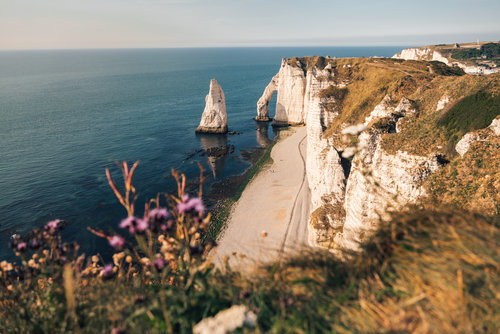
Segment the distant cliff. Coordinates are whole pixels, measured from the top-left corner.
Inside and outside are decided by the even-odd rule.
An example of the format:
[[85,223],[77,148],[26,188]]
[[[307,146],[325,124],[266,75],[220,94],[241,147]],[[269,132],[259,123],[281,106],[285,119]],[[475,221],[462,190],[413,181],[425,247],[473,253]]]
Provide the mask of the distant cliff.
[[464,70],[464,73],[478,75],[491,74],[500,72],[500,43],[486,43],[474,43],[447,45],[438,45],[422,47],[418,47],[405,49],[393,56],[394,59],[415,60],[440,61],[450,66],[457,66]]
[[[406,61],[399,59],[373,58],[334,59],[319,57],[283,59],[279,72],[271,81],[257,105],[258,119],[265,120],[269,118],[269,102],[273,92],[277,90],[277,105],[273,125],[307,124],[307,175],[311,193],[312,210],[308,228],[310,244],[334,249],[339,248],[356,249],[391,209],[397,209],[408,203],[424,202],[430,198],[429,188],[435,196],[437,191],[429,185],[429,178],[449,164],[461,159],[455,150],[455,145],[467,132],[487,127],[500,112],[500,75],[482,76],[465,75],[462,69],[434,61]],[[479,209],[495,212],[499,201],[493,193],[487,193],[483,201],[471,203]],[[401,55],[419,57],[430,52],[414,50],[403,51]],[[466,107],[475,99],[485,101],[477,111]],[[498,195],[499,185],[497,181],[492,187]],[[489,142],[499,135],[491,134]]]

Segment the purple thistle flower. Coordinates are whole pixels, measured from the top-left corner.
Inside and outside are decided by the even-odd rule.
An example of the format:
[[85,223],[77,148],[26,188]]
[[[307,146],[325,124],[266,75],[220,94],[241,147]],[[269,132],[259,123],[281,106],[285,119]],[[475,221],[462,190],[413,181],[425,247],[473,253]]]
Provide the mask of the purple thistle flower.
[[50,221],[45,225],[45,229],[49,230],[53,233],[54,232],[60,227],[59,225],[61,222],[61,220],[57,219]]
[[188,201],[187,205],[189,206],[189,209],[193,209],[197,212],[201,214],[203,214],[205,211],[205,206],[203,205],[203,201],[199,198],[195,197],[197,198],[192,198]]
[[177,210],[180,212],[178,213],[183,213],[189,210],[189,208],[187,204],[187,203],[182,202],[178,204],[177,205]]
[[33,249],[37,249],[40,245],[40,244],[37,239],[33,239],[30,243],[30,248]]
[[163,221],[169,218],[170,217],[170,213],[164,208],[155,208],[149,212],[149,219],[157,221]]
[[112,277],[114,275],[113,270],[113,265],[111,264],[106,264],[102,270],[101,270],[100,274],[103,279],[108,279]]
[[132,223],[136,218],[132,216],[130,216],[124,219],[120,222],[119,227],[124,228],[130,227],[132,224]]
[[27,244],[24,242],[20,242],[22,243],[17,244],[17,250],[20,251],[25,251],[27,247]]
[[112,237],[109,240],[110,245],[115,248],[119,250],[121,250],[123,247],[125,243],[124,239],[121,237],[116,235]]
[[149,224],[147,219],[146,218],[144,219],[140,219],[136,221],[136,228],[138,232],[144,232],[149,228]]
[[130,234],[135,234],[139,219],[133,216],[126,217],[128,218],[123,219],[119,225],[119,227],[124,228],[128,228]]
[[163,269],[168,262],[166,261],[162,258],[157,258],[154,260],[154,264],[157,270],[160,271]]
[[193,210],[200,214],[204,214],[205,210],[202,199],[195,197],[188,199],[186,194],[183,198],[184,201],[178,204],[177,205],[177,210],[181,213],[183,213],[188,211]]

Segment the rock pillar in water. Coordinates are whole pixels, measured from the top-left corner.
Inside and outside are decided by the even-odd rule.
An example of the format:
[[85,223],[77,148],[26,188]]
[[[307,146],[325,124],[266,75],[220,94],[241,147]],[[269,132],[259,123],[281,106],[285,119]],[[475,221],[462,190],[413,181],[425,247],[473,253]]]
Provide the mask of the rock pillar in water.
[[210,83],[210,90],[205,100],[206,102],[205,108],[201,118],[200,124],[196,130],[197,133],[221,133],[219,134],[227,133],[228,129],[227,124],[227,117],[225,101],[225,97],[222,89],[216,80],[212,79]]

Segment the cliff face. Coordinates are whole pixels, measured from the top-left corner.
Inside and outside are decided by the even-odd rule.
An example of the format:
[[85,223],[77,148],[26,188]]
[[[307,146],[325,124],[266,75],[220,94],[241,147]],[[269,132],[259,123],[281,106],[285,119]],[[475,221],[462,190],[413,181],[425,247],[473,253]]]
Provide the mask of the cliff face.
[[289,65],[287,60],[283,58],[280,70],[273,78],[265,90],[262,96],[257,103],[257,108],[258,114],[255,120],[260,120],[265,121],[269,120],[268,104],[274,92],[277,91],[277,99],[276,112],[273,121],[273,125],[278,126],[304,124],[305,120],[304,109],[304,98],[306,94],[306,76],[303,70],[300,66],[293,66]]
[[309,234],[308,239],[311,245],[336,249],[340,248],[355,249],[377,226],[388,210],[397,209],[406,204],[416,202],[426,194],[423,184],[427,178],[447,163],[443,152],[445,144],[440,142],[439,135],[431,138],[441,150],[428,149],[415,152],[390,144],[407,136],[409,131],[418,127],[414,123],[426,123],[425,118],[430,113],[442,112],[448,108],[450,100],[457,100],[445,94],[437,96],[434,103],[423,106],[422,101],[413,101],[422,97],[423,86],[428,93],[438,91],[442,94],[446,92],[431,86],[431,82],[443,82],[450,84],[456,79],[434,74],[427,63],[404,63],[387,59],[359,60],[350,59],[337,60],[314,57],[283,60],[279,73],[274,77],[258,103],[258,117],[264,118],[269,117],[267,106],[273,91],[278,90],[275,125],[305,123],[307,127],[307,144],[306,171],[311,194],[311,215],[308,227]]
[[457,66],[464,70],[465,73],[475,75],[485,75],[499,73],[500,71],[495,62],[487,61],[478,62],[476,61],[466,61],[468,60],[459,61],[452,58],[448,52],[450,49],[439,48],[435,46],[429,47],[421,47],[404,49],[399,53],[396,54],[392,57],[396,59],[413,60],[439,61],[450,66]]

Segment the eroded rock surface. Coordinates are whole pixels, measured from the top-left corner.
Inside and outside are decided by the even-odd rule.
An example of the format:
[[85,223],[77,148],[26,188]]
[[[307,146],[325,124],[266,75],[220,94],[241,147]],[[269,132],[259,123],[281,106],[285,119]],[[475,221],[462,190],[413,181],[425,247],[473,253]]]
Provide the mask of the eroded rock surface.
[[210,83],[210,90],[205,99],[206,103],[204,111],[202,115],[200,123],[196,131],[198,133],[227,133],[228,129],[227,122],[227,117],[225,99],[224,93],[221,87],[215,79],[212,79]]
[[464,135],[460,141],[456,144],[455,149],[458,153],[462,156],[467,153],[470,147],[474,142],[479,141],[483,141],[487,140],[490,135],[500,136],[500,117],[495,118],[491,124],[485,129],[480,130],[468,133]]

